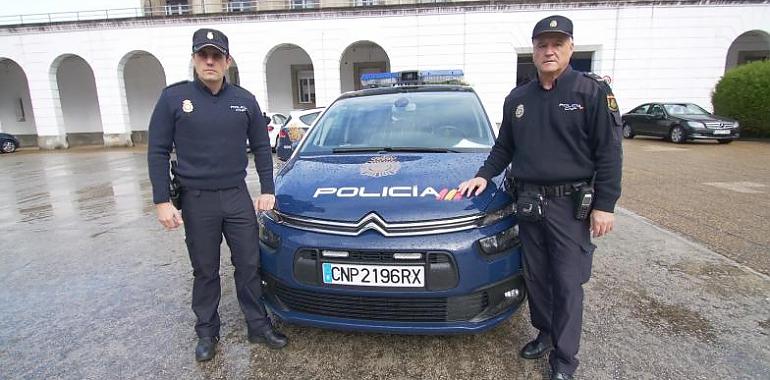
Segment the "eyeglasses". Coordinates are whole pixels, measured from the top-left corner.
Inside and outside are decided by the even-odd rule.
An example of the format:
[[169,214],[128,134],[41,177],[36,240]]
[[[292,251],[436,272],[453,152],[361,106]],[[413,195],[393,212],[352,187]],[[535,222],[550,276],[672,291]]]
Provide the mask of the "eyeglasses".
[[216,51],[212,51],[204,49],[199,51],[195,53],[198,57],[204,60],[208,60],[210,56],[213,60],[217,61],[225,59],[225,55],[220,52]]

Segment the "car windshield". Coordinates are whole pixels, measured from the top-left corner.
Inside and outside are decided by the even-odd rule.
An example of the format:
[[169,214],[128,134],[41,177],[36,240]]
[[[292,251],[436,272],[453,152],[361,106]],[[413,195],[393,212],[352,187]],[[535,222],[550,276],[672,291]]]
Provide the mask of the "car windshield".
[[465,152],[488,151],[494,143],[494,137],[487,118],[476,95],[471,92],[418,92],[383,94],[348,98],[335,102],[324,114],[311,131],[299,154],[337,153],[371,151]]
[[668,114],[675,115],[708,115],[708,112],[703,109],[695,104],[690,104],[683,103],[679,104],[663,104]]

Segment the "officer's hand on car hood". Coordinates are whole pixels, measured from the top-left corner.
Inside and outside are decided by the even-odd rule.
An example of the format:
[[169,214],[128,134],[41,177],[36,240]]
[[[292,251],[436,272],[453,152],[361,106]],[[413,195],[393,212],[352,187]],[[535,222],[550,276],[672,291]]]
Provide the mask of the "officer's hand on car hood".
[[264,211],[273,209],[276,199],[274,194],[262,194],[254,200],[254,206],[256,210],[260,211]]

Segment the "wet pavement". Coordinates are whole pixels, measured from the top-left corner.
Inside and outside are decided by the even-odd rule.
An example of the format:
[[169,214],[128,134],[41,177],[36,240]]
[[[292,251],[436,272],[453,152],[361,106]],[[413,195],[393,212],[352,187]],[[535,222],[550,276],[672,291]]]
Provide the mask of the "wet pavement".
[[[525,308],[497,328],[483,334],[467,336],[399,336],[341,332],[281,325],[292,341],[285,350],[275,351],[247,342],[244,321],[236,300],[227,248],[223,246],[222,340],[215,360],[200,365],[193,360],[194,316],[189,307],[192,275],[181,231],[165,232],[154,217],[144,151],[139,149],[77,149],[53,152],[24,151],[0,157],[3,184],[0,193],[0,228],[3,238],[0,261],[0,377],[13,379],[44,378],[83,379],[124,378],[389,379],[544,379],[546,360],[526,361],[517,356],[518,349],[534,335]],[[626,141],[625,187],[615,233],[597,241],[593,277],[586,287],[586,308],[579,379],[770,379],[770,279],[766,274],[769,188],[751,185],[754,193],[737,192],[705,183],[751,182],[768,185],[767,144],[741,141],[727,146],[700,144],[673,146],[656,140]],[[743,208],[723,218],[711,214],[720,208],[706,202],[713,193],[719,197],[710,202],[737,202],[754,214],[743,215]],[[712,230],[725,231],[729,239],[706,240]],[[667,198],[668,188],[682,190],[679,201]],[[248,182],[253,193],[259,192],[253,168]],[[729,247],[718,253],[695,241]],[[724,165],[726,170],[713,174],[710,169]],[[668,205],[681,209],[655,211]],[[684,167],[695,167],[695,173],[683,172]],[[688,151],[659,150],[674,147]]]

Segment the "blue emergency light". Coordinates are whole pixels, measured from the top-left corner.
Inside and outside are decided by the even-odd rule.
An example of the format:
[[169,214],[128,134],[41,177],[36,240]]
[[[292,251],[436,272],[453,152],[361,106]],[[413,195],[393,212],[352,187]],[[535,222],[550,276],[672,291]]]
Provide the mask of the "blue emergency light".
[[407,71],[363,74],[361,77],[361,84],[363,88],[424,85],[467,85],[464,82],[464,75],[463,70],[441,70],[419,71],[415,70]]

